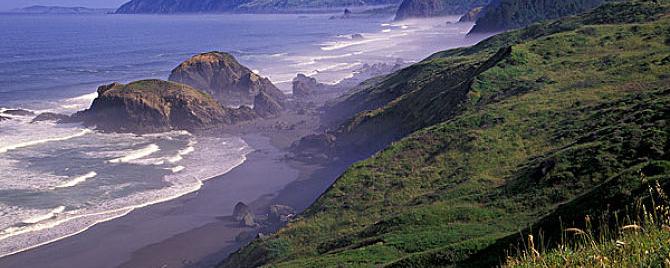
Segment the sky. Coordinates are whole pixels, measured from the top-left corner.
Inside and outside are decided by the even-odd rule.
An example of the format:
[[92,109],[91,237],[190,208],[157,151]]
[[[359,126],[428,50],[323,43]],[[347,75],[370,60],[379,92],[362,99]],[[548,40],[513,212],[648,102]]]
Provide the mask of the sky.
[[45,5],[68,6],[73,6],[96,7],[115,8],[128,1],[129,0],[0,0],[0,10],[7,10],[35,5]]

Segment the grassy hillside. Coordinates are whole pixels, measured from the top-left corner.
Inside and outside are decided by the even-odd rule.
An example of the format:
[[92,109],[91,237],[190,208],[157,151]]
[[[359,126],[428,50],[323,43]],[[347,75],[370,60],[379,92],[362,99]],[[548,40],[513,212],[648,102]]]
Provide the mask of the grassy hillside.
[[383,137],[390,126],[401,129],[399,133],[415,131],[366,160],[353,165],[307,211],[273,236],[255,241],[229,258],[221,267],[248,267],[262,265],[277,267],[423,267],[457,265],[493,266],[504,262],[506,253],[528,234],[543,229],[550,247],[557,239],[551,237],[563,226],[579,226],[586,215],[625,213],[626,206],[644,196],[650,184],[658,183],[667,191],[670,187],[670,43],[670,19],[667,5],[637,2],[607,5],[589,14],[553,23],[546,23],[497,36],[472,47],[439,53],[419,64],[358,89],[345,98],[358,107],[371,110],[354,115],[341,131],[360,131],[362,140],[372,141],[376,125],[382,124],[375,134]]

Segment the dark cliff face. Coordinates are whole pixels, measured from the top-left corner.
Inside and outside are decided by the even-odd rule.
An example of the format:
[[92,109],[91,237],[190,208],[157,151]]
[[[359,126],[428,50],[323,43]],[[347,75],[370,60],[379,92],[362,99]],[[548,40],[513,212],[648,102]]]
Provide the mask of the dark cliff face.
[[249,69],[239,63],[232,55],[222,52],[210,52],[197,55],[182,63],[172,71],[169,80],[174,82],[186,84],[210,94],[223,105],[229,106],[252,105],[256,96],[262,91],[272,97],[279,102],[283,102],[285,98],[284,94],[272,84],[269,80],[254,73]]
[[253,110],[258,116],[265,117],[272,117],[281,113],[284,109],[284,105],[268,94],[262,91],[254,97],[254,106]]
[[93,102],[89,109],[79,112],[72,116],[71,120],[80,121],[89,126],[96,126],[99,130],[121,132],[136,132],[141,133],[166,131],[176,129],[192,130],[209,128],[221,124],[230,124],[240,120],[252,118],[253,114],[224,108],[209,95],[186,85],[159,80],[143,80],[126,84],[115,83],[99,87],[98,96]]
[[404,0],[401,4],[396,14],[396,20],[406,19],[416,17],[427,17],[451,15],[461,15],[476,7],[480,7],[486,5],[490,0]]
[[553,19],[585,12],[590,10],[602,4],[606,0],[575,0],[555,1],[533,0],[495,0],[482,11],[482,15],[477,20],[476,24],[470,33],[483,33],[498,32],[510,29],[520,28],[542,20]]

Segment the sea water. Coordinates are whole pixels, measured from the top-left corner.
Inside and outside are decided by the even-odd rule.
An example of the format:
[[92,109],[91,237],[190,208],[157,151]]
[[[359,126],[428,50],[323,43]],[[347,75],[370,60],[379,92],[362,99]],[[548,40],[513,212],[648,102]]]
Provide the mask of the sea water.
[[[104,133],[75,124],[32,123],[33,116],[18,116],[5,113],[8,109],[20,108],[40,112],[72,113],[86,108],[96,96],[95,89],[101,84],[149,78],[166,79],[171,69],[194,54],[210,51],[229,51],[243,64],[271,80],[288,94],[291,90],[291,80],[298,72],[310,75],[325,83],[336,83],[351,76],[365,63],[394,62],[400,58],[407,62],[419,61],[436,51],[477,42],[464,36],[473,24],[455,24],[457,17],[439,18],[394,22],[389,15],[350,19],[331,19],[329,14],[316,15],[179,15],[175,16],[121,15],[60,16],[54,15],[0,15],[0,115],[11,119],[0,121],[0,256],[11,254],[81,232],[95,224],[124,215],[136,208],[172,199],[199,189],[204,180],[225,173],[243,162],[252,149],[241,138],[227,135],[200,137],[183,130],[147,135]],[[363,38],[352,38],[352,34],[362,34]]]

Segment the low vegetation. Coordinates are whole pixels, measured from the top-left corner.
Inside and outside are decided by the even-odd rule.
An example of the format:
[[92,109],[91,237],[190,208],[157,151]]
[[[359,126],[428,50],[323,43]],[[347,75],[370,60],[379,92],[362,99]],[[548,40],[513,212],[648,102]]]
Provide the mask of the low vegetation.
[[[670,22],[667,4],[648,2],[628,2],[606,5],[586,15],[537,25],[491,38],[474,47],[441,52],[423,62],[385,78],[380,87],[379,81],[350,95],[373,100],[370,94],[392,98],[354,116],[346,125],[351,133],[368,122],[384,122],[385,126],[409,124],[399,132],[404,137],[368,159],[353,165],[308,209],[276,234],[253,242],[230,257],[221,267],[381,267],[497,266],[501,264],[534,266],[532,257],[505,256],[528,242],[527,237],[542,237],[545,259],[559,259],[565,250],[573,250],[576,258],[591,256],[584,247],[560,247],[561,235],[566,226],[585,226],[586,215],[633,216],[627,208],[646,194],[651,186],[669,191],[670,181]],[[642,233],[652,239],[667,238],[662,226]],[[463,96],[447,110],[443,96]],[[653,252],[667,253],[667,249],[659,249]],[[633,238],[624,243],[638,243]],[[644,259],[630,264],[643,264]],[[412,80],[421,76],[428,80]]]
[[517,254],[509,256],[505,263],[504,267],[566,267],[570,266],[587,267],[670,267],[670,201],[658,183],[650,192],[648,199],[655,202],[648,202],[650,206],[641,206],[638,202],[638,207],[633,209],[642,212],[634,219],[627,217],[611,222],[597,222],[595,227],[588,217],[586,221],[587,225],[582,228],[571,227],[563,230],[563,241],[557,247],[550,249],[542,249],[535,243],[538,239],[531,236],[527,237],[527,243]]

